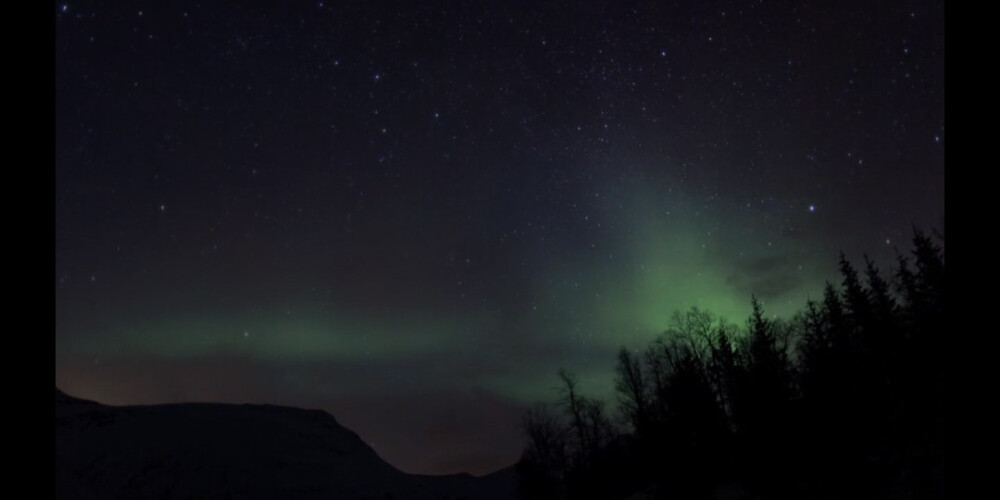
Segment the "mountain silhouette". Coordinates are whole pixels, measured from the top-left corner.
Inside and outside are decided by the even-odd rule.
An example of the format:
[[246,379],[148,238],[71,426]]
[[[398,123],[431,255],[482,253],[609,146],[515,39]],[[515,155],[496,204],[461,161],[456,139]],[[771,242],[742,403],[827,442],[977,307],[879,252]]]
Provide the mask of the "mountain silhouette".
[[179,498],[298,499],[511,499],[516,497],[517,477],[511,467],[480,478],[469,475],[427,476],[406,474],[385,462],[352,431],[342,426],[327,412],[269,405],[194,403],[136,406],[109,406],[68,396],[56,388],[55,470],[57,499],[124,498],[167,499]]

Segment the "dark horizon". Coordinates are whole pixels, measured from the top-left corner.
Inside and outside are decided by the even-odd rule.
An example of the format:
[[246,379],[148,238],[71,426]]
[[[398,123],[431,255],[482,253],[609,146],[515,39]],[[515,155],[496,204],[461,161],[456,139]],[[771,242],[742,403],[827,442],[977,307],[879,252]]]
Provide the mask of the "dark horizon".
[[[83,403],[96,405],[114,410],[126,410],[139,408],[148,409],[172,407],[172,408],[189,407],[202,405],[232,407],[238,411],[240,408],[253,407],[281,410],[291,410],[320,411],[336,420],[336,416],[321,408],[304,408],[266,403],[231,403],[215,401],[199,401],[165,402],[146,404],[124,404],[118,405],[82,398],[66,392],[58,386],[55,386],[55,398],[57,408],[68,403],[77,404]],[[459,472],[445,475],[462,475],[467,474],[473,477],[485,477],[510,470],[517,462],[499,469],[481,474],[472,474],[465,472]],[[382,456],[377,454],[377,450],[371,449],[380,459],[385,460]],[[351,428],[343,427],[348,431],[355,432]]]
[[450,7],[346,5],[325,1],[266,6],[81,2],[55,3],[56,56],[56,385],[70,395],[112,405],[195,402],[260,403],[326,410],[399,470],[419,474],[488,473],[515,463],[524,447],[520,418],[534,402],[552,400],[559,366],[578,374],[584,394],[612,401],[615,354],[620,346],[643,347],[668,327],[671,313],[697,306],[744,325],[755,294],[769,314],[785,317],[822,295],[825,280],[837,280],[839,252],[855,263],[867,253],[882,270],[894,267],[897,252],[908,252],[913,226],[944,231],[944,75],[943,2],[913,1],[895,4],[778,2],[541,6],[528,2]]

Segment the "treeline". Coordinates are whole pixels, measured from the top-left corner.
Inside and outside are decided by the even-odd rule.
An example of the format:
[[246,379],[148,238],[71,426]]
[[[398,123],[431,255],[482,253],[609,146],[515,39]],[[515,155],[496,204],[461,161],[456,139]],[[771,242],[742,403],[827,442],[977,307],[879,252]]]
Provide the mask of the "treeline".
[[895,272],[884,276],[866,256],[861,272],[841,255],[839,287],[827,282],[822,301],[808,301],[803,310],[787,320],[768,319],[759,300],[752,298],[752,313],[745,326],[737,326],[698,308],[676,314],[669,330],[642,352],[621,348],[617,361],[617,413],[607,410],[603,402],[582,395],[573,374],[561,370],[562,391],[557,405],[539,405],[525,415],[523,425],[529,442],[518,465],[523,499],[703,498],[943,498],[940,413],[945,389],[940,349],[945,341],[945,264],[943,247],[919,230],[914,232],[912,257],[899,256]]

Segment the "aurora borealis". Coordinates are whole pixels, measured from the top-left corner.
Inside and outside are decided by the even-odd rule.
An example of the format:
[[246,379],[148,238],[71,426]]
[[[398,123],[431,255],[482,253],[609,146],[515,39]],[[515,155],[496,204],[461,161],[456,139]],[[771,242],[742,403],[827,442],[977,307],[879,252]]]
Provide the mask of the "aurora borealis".
[[886,268],[916,226],[944,229],[943,1],[872,6],[867,2],[599,2],[542,7],[530,2],[440,4],[432,8],[378,3],[296,2],[271,6],[70,2],[56,4],[56,249],[56,383],[69,394],[110,404],[204,401],[269,403],[325,409],[395,466],[413,473],[489,472],[513,463],[523,447],[517,419],[533,401],[551,398],[559,366],[578,373],[584,393],[610,396],[616,348],[644,345],[665,329],[671,312],[698,306],[743,323],[755,293],[773,315],[795,312],[835,276],[838,252],[858,261],[866,253]]

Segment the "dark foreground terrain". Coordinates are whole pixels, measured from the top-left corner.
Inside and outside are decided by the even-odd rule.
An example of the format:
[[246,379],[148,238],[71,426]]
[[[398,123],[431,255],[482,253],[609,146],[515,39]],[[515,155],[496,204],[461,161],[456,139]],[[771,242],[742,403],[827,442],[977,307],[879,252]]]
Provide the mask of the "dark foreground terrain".
[[463,474],[448,476],[422,476],[403,473],[382,460],[355,433],[339,425],[333,416],[322,411],[266,405],[239,405],[202,403],[114,407],[71,397],[56,389],[55,478],[58,499],[172,498],[307,499],[515,499],[518,476],[509,468],[481,478]]

